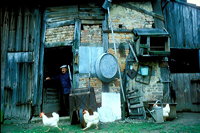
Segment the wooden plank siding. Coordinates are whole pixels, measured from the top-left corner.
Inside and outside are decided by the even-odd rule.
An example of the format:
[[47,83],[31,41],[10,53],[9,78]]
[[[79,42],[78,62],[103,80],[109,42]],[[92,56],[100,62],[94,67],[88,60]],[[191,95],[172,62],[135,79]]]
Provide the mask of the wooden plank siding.
[[[200,84],[199,80],[200,78],[200,73],[173,73],[175,74],[171,74],[171,78],[172,82],[171,81],[174,90],[176,91],[176,95],[177,111],[190,111],[199,112],[200,110],[200,105],[199,107],[200,102],[199,98]],[[199,81],[197,82],[192,82],[194,81]]]
[[[94,21],[95,20],[99,22],[99,20],[103,20],[104,18],[104,13],[101,7],[98,6],[94,4],[90,4],[86,5],[73,5],[58,7],[51,7],[47,8],[45,14],[47,25],[52,25],[52,23],[56,24],[56,23],[59,23],[63,21],[62,26],[67,25],[69,25],[69,22],[74,20],[77,19],[84,20],[85,24],[86,23],[88,22],[89,24],[91,23],[90,21]],[[85,21],[87,20],[91,20],[89,21]],[[60,24],[57,24],[58,25]]]
[[[6,86],[6,80],[7,72],[4,70],[8,70],[6,69],[7,59],[6,61],[7,57],[7,52],[6,54],[8,47],[8,45],[4,45],[4,44],[8,44],[9,36],[8,38],[9,34],[9,21],[8,23],[9,19],[9,13],[5,11],[1,8],[1,13],[0,11],[1,17],[1,27],[2,25],[1,30],[1,109],[2,111],[5,110],[4,107],[5,103],[10,103],[10,98],[12,94],[12,90],[10,88],[4,86]],[[5,88],[9,88],[7,90],[8,91],[6,94]]]
[[35,99],[42,99],[38,93],[38,75],[39,57],[40,41],[40,37],[41,17],[39,9],[23,8],[2,8],[1,11],[2,20],[1,29],[2,36],[1,43],[1,97],[3,102],[1,102],[1,108],[4,113],[4,119],[12,119],[28,121],[31,117],[33,102],[33,95],[36,95]]
[[199,50],[200,46],[200,21],[197,20],[200,20],[200,7],[190,6],[189,4],[185,4],[178,2],[174,1],[170,1],[164,8],[163,12],[165,20],[165,24],[166,28],[170,34],[171,36],[171,48],[191,48],[193,49],[198,48]]
[[[169,1],[165,4],[163,8],[163,12],[165,20],[165,26],[169,33],[170,33],[171,37],[170,47],[172,48],[181,49],[200,49],[200,14],[200,8],[198,7],[192,6],[189,4],[181,2],[174,0],[176,1]],[[176,93],[177,111],[200,111],[200,108],[198,99],[199,95],[198,91],[200,91],[200,84],[199,82],[195,83],[191,82],[192,79],[199,79],[200,77],[200,73],[173,73],[171,74],[172,86]]]

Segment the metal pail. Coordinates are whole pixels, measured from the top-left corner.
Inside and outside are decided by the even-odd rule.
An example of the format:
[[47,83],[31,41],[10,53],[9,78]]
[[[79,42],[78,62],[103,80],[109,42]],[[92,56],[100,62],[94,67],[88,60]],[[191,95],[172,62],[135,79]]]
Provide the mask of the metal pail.
[[152,115],[154,118],[156,122],[156,123],[160,123],[164,122],[163,115],[163,105],[161,101],[157,100],[155,104],[157,104],[159,101],[161,104],[161,106],[159,106],[153,107],[153,110]]
[[117,60],[113,55],[108,53],[106,53],[102,54],[96,61],[96,63],[95,67],[97,76],[100,80],[104,82],[108,82],[112,81],[115,77],[117,73],[118,69],[117,68],[118,64]]

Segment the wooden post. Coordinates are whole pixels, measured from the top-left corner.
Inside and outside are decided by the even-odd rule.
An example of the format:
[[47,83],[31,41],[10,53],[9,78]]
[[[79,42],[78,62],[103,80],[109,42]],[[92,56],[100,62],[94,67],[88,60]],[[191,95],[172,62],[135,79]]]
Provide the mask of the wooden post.
[[[124,113],[125,109],[124,104],[126,100],[123,86],[121,73],[119,64],[117,64],[118,71],[119,75],[121,92],[120,95],[123,95],[121,96],[122,100],[121,98],[122,104],[121,102],[122,114],[122,119],[126,118],[123,116],[125,116]],[[115,39],[113,30],[111,18],[110,14],[110,10],[108,6],[107,11],[108,9],[108,18],[110,22],[110,25],[112,34],[112,38],[114,45],[115,56],[118,62],[116,47],[115,43]]]
[[[42,93],[43,95],[43,79],[44,73],[43,69],[44,65],[44,46],[45,40],[46,26],[46,22],[45,11],[42,10],[41,12],[44,14],[41,16],[40,16],[42,20],[41,25],[42,29],[41,30],[40,48],[39,57],[39,63],[38,78],[39,81],[38,86],[38,93],[40,93],[40,98],[44,97],[43,96]],[[39,101],[41,102],[37,103],[36,110],[35,108],[36,112],[33,113],[38,114],[41,110],[40,105],[41,105],[43,101]]]
[[[102,39],[103,40],[103,44],[104,52],[107,53],[108,49],[109,42],[108,39],[108,33],[103,32]],[[108,18],[108,14],[105,14],[105,18],[102,23],[102,29],[103,31],[108,29],[108,20],[107,22]],[[109,92],[109,84],[108,83],[104,83],[103,81],[102,86],[102,91],[105,92]]]
[[[104,52],[107,52],[108,48],[108,43],[109,45],[108,38],[108,33],[103,32],[102,39],[103,40],[103,44]],[[102,25],[102,29],[103,31],[107,29],[108,29],[108,25],[107,20],[108,20],[108,16],[109,15],[105,14],[105,20],[103,20]]]
[[78,19],[76,19],[75,22],[74,36],[74,40],[73,51],[74,55],[72,56],[74,56],[73,63],[73,88],[78,88],[79,86],[79,66],[78,62],[79,63],[77,58],[79,57],[79,51],[78,51],[80,44],[81,25],[81,21]]
[[[161,7],[161,0],[154,0],[150,1],[152,2],[153,11],[157,14],[163,17],[163,15]],[[154,17],[155,21],[155,28],[164,28],[164,20],[165,19],[161,20],[156,17]]]
[[6,58],[7,60],[7,50],[9,37],[8,36],[9,30],[8,23],[5,21],[9,19],[8,12],[7,10],[4,10],[5,14],[4,12],[4,15],[1,7],[1,13],[0,11],[2,18],[0,18],[4,20],[3,22],[1,21],[2,22],[1,29],[1,37],[2,35],[1,42],[1,110],[4,114],[4,100],[5,102],[4,97],[5,86],[6,80],[7,68],[6,66],[7,62]]

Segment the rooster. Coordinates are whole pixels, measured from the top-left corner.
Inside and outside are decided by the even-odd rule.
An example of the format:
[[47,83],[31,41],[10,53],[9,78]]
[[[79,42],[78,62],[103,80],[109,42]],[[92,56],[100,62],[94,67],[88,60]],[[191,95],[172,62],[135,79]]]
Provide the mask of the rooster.
[[168,116],[169,118],[170,108],[169,103],[168,105],[167,103],[165,107],[163,107],[163,117],[165,121]]
[[83,117],[85,121],[86,125],[87,126],[83,129],[81,130],[85,130],[89,128],[93,125],[96,125],[96,129],[98,129],[99,118],[99,114],[97,112],[93,112],[93,116],[92,114],[91,116],[87,110],[83,110]]
[[[49,117],[49,119],[44,113],[43,111],[41,114],[40,112],[40,117],[42,117],[42,121],[45,126],[55,127],[59,129],[61,132],[62,129],[58,127],[59,116],[60,115],[54,112],[52,114],[53,117]],[[48,132],[50,129],[50,128],[46,131],[44,132]]]

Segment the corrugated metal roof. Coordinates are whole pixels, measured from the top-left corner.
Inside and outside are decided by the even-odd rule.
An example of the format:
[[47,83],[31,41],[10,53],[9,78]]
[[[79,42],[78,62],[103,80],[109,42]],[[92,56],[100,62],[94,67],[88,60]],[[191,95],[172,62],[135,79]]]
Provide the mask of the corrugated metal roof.
[[160,35],[169,36],[169,34],[166,30],[157,28],[136,28],[132,30],[134,31],[132,32],[136,35],[141,36],[146,36],[146,35],[150,36],[154,35],[152,36],[156,35]]

